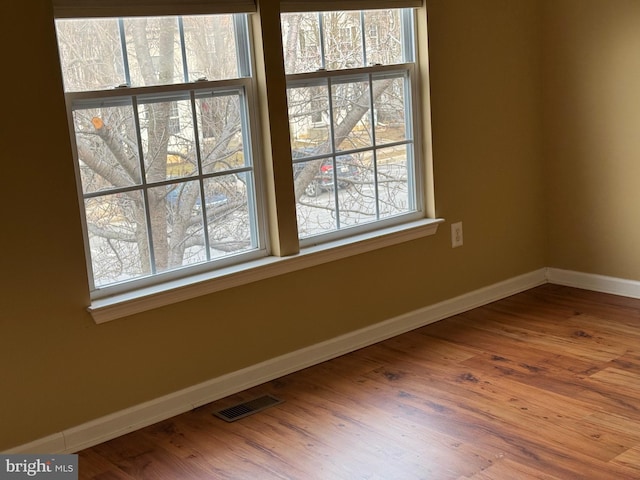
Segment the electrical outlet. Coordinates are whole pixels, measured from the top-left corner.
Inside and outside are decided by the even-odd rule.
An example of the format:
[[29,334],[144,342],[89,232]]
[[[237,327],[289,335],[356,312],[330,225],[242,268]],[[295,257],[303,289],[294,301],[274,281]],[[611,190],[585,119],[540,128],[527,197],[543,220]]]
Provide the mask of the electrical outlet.
[[463,235],[462,222],[458,222],[451,224],[451,236],[452,248],[461,247],[463,244]]

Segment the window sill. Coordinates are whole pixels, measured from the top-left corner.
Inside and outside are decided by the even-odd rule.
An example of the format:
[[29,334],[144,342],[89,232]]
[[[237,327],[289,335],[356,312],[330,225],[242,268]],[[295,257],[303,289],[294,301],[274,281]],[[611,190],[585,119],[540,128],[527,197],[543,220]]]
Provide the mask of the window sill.
[[276,257],[272,256],[222,269],[110,297],[93,301],[88,309],[95,322],[99,324],[226,289],[277,276],[408,241],[435,234],[442,219],[423,219],[413,222],[302,249],[298,254],[286,257]]

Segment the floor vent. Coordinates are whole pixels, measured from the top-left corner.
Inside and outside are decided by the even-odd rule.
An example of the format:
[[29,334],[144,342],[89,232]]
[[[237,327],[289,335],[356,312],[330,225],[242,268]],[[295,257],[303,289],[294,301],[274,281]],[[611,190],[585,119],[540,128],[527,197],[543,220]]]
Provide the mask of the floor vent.
[[270,395],[265,395],[255,399],[223,409],[213,413],[216,416],[228,422],[232,422],[258,412],[272,406],[282,403],[282,400]]

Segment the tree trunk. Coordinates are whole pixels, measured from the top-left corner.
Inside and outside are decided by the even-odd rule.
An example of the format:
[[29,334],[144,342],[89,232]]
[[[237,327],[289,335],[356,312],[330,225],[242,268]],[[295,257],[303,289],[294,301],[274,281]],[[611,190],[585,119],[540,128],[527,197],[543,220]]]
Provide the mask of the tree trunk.
[[[134,39],[136,54],[145,85],[173,83],[174,59],[174,49],[177,27],[175,19],[167,18],[159,21],[158,28],[158,50],[162,53],[157,64],[153,64],[147,34],[147,20],[138,28],[134,28]],[[169,127],[170,103],[166,102],[144,104],[148,121],[148,146],[145,160],[147,181],[152,182],[165,180],[167,173],[167,163],[168,143],[170,135]],[[165,206],[166,193],[162,189],[148,189],[152,238],[155,263],[158,272],[166,270],[176,265],[170,265],[170,235]],[[138,224],[138,228],[146,229],[146,223]],[[140,246],[141,251],[145,248]]]

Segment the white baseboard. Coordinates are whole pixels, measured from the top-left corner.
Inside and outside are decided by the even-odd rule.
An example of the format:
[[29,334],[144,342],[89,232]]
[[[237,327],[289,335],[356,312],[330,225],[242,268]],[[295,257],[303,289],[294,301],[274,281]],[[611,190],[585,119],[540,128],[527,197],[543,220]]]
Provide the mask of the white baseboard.
[[529,289],[547,282],[547,269],[540,269],[400,316],[335,338],[196,385],[159,398],[100,418],[12,449],[6,453],[73,453],[169,418],[260,384],[387,339],[443,319]]
[[68,453],[65,444],[64,436],[62,432],[51,435],[36,440],[2,452],[8,454],[51,454]]
[[605,293],[634,298],[640,298],[640,282],[636,281],[612,277],[578,272],[552,268],[547,268],[547,278],[549,283],[573,287]]

